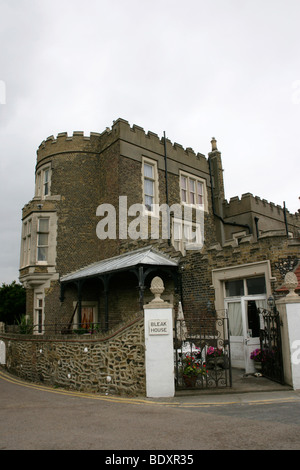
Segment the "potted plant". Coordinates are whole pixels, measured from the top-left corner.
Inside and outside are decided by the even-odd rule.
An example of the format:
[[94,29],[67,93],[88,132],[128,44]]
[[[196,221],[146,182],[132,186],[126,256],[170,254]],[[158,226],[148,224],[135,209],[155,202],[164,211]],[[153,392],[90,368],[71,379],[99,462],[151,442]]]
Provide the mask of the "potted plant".
[[262,368],[263,355],[263,351],[260,349],[258,348],[253,351],[252,351],[250,355],[250,359],[254,361],[254,366],[256,370],[261,370]]
[[206,352],[206,363],[208,368],[214,368],[218,366],[225,368],[227,367],[227,363],[223,348],[209,346]]
[[187,387],[192,387],[196,385],[196,382],[199,375],[204,376],[208,375],[207,374],[206,367],[197,361],[195,357],[187,355],[183,358],[182,362],[183,364],[183,379]]
[[223,356],[224,354],[224,352],[222,348],[220,348],[209,346],[206,353],[206,356],[210,358],[215,357],[217,357],[218,358]]

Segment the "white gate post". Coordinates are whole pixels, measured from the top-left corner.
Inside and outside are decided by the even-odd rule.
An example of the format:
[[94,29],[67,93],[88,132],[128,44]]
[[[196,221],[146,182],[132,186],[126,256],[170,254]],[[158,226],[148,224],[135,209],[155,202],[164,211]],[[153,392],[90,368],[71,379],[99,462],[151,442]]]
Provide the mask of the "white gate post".
[[285,277],[285,286],[291,291],[285,297],[277,301],[276,304],[278,310],[283,324],[282,331],[282,348],[284,371],[284,379],[286,383],[292,386],[294,390],[300,389],[300,297],[294,291],[298,284],[297,278],[294,273],[288,273]]
[[174,358],[173,335],[173,305],[163,301],[160,296],[164,289],[163,281],[159,277],[155,277],[152,281],[150,290],[156,296],[150,303],[144,306],[145,345],[146,388],[146,397],[174,397],[175,392],[174,375]]
[[6,346],[4,342],[5,341],[0,340],[0,365],[5,365],[6,363]]

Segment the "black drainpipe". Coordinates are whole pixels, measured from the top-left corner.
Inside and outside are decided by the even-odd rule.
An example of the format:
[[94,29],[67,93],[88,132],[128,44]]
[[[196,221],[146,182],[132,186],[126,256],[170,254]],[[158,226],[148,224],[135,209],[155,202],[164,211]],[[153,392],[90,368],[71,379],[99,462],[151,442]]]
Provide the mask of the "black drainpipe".
[[258,217],[254,217],[255,224],[256,230],[256,234],[257,238],[259,238],[259,234],[258,223],[259,219]]
[[284,200],[283,205],[284,218],[286,231],[287,238],[289,238],[288,225],[287,219],[286,208],[286,204]]
[[224,219],[219,215],[215,212],[214,198],[213,187],[212,174],[211,167],[211,163],[209,158],[208,160],[209,166],[210,180],[211,184],[212,202],[213,215],[219,219],[224,225],[228,225],[233,226],[247,228],[250,234],[252,233],[251,230],[250,226],[247,224],[242,224],[234,222],[230,222],[224,221]]
[[166,200],[168,215],[168,243],[169,247],[171,245],[170,232],[170,226],[171,222],[170,220],[169,201],[168,184],[168,180],[167,161],[167,154],[166,143],[166,139],[165,130],[164,132],[164,150],[165,156],[164,154],[165,160],[165,175],[166,193]]

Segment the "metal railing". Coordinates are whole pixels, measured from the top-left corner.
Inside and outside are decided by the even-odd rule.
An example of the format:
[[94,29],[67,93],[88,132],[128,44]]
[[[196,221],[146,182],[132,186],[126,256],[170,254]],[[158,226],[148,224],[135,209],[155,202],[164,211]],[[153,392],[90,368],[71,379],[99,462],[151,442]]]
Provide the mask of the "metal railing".
[[29,322],[25,324],[5,325],[4,329],[4,333],[8,333],[20,335],[44,335],[48,336],[55,335],[71,335],[76,336],[89,335],[89,336],[98,334],[102,335],[115,328],[120,324],[120,321],[111,321],[109,324],[109,329],[102,323],[96,323],[94,322],[89,324],[85,323],[71,323],[73,324],[59,322],[38,324],[33,324]]

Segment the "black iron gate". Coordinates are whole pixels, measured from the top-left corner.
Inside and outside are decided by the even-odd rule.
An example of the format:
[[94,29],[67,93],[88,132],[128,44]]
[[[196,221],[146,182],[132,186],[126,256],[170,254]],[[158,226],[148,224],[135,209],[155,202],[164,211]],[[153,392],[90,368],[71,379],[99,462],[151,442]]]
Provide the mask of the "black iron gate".
[[208,317],[199,319],[195,321],[183,319],[175,319],[175,339],[174,343],[175,357],[175,373],[176,389],[200,389],[230,387],[232,386],[232,381],[230,355],[229,326],[227,317],[220,318],[214,315]]
[[262,369],[262,375],[272,380],[284,384],[284,376],[282,352],[281,331],[281,322],[279,312],[274,308],[272,311],[262,310],[260,312],[261,323],[260,332],[261,363]]

